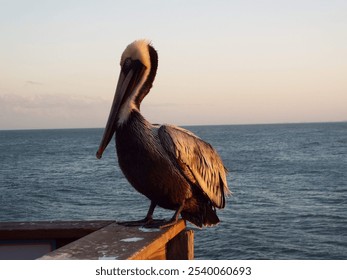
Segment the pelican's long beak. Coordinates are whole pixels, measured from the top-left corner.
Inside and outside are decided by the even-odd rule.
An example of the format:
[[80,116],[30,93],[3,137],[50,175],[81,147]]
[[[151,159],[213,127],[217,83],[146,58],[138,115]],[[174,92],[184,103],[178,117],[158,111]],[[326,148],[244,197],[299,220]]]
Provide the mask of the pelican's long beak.
[[126,89],[133,74],[131,70],[126,77],[121,71],[118,81],[118,83],[116,89],[114,98],[108,119],[104,132],[103,137],[99,146],[99,148],[96,154],[96,156],[99,160],[101,158],[104,151],[112,138],[114,133],[115,133],[116,128],[117,116],[124,97],[126,92]]
[[99,146],[96,156],[99,160],[101,158],[104,151],[111,140],[116,130],[118,118],[118,114],[122,105],[125,101],[133,92],[141,77],[144,70],[144,65],[135,64],[130,70],[125,73],[121,71],[116,89],[114,98],[108,119],[104,132],[103,137]]

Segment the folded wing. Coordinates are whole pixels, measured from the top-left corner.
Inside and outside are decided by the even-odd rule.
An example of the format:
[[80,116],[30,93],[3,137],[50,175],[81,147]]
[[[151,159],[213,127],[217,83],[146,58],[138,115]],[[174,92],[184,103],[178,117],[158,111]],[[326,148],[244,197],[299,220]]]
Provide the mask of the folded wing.
[[226,177],[227,171],[222,162],[221,158],[211,145],[205,142],[191,132],[187,130],[177,127],[168,125],[164,125],[159,128],[158,132],[159,138],[164,148],[184,176],[193,184],[199,187],[204,194],[209,198],[212,203],[212,205],[218,208],[224,208],[225,204],[225,196],[231,193],[229,189],[228,189]]

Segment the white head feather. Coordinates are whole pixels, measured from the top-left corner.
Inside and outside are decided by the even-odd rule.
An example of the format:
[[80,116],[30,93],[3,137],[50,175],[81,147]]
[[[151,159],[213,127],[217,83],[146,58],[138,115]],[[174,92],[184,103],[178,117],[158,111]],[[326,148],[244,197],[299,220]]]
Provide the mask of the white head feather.
[[123,53],[121,57],[120,64],[122,68],[124,62],[127,58],[131,58],[133,60],[139,60],[146,68],[141,79],[138,84],[133,91],[132,95],[128,98],[123,106],[120,110],[118,124],[121,125],[127,120],[132,110],[138,110],[134,102],[138,91],[146,80],[149,74],[151,66],[150,56],[148,48],[148,44],[149,46],[151,42],[145,39],[140,39],[142,40],[137,40],[127,46]]
[[151,65],[149,53],[148,49],[148,45],[150,45],[150,41],[149,41],[145,39],[140,39],[142,40],[137,40],[127,46],[123,53],[121,57],[120,65],[122,66],[126,58],[130,58],[133,60],[138,60],[148,69],[149,69]]

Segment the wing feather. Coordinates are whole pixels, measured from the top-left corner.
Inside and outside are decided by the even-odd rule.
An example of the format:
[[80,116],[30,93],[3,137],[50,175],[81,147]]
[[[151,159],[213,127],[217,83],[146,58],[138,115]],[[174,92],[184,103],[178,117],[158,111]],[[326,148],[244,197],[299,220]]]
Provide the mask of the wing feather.
[[225,204],[225,196],[231,193],[227,185],[226,174],[227,176],[227,169],[225,168],[219,155],[210,144],[202,140],[191,132],[187,130],[174,126],[164,125],[159,128],[158,132],[159,138],[164,148],[168,153],[184,175],[191,183],[197,185],[202,191],[211,201],[214,206],[220,208],[224,208]]

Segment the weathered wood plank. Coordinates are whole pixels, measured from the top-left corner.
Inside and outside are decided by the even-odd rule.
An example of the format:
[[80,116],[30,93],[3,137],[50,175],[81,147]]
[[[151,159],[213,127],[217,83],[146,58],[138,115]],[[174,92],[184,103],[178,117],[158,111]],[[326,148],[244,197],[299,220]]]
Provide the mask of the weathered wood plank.
[[194,259],[194,234],[193,230],[186,230],[188,231],[183,231],[181,232],[166,244],[166,259],[171,260],[189,260]]
[[0,259],[36,259],[44,254],[59,248],[112,223],[114,221],[42,221],[38,222],[0,222]]
[[193,260],[194,258],[194,231],[192,230],[188,230],[187,232],[186,230],[187,240],[187,251],[188,249],[187,255],[187,259],[189,260]]
[[[145,246],[140,250],[137,251],[132,255],[127,259],[135,260],[152,259],[152,260],[157,259],[166,259],[166,244],[171,240],[177,235],[185,229],[185,223],[182,219],[176,224],[166,229],[161,231],[161,234],[156,237],[157,238],[152,239],[152,242],[146,246]],[[160,254],[157,253],[160,252]]]
[[166,255],[165,244],[175,236],[185,229],[185,222],[181,219],[176,225],[162,230],[156,229],[146,229],[139,227],[126,227],[113,223],[96,231],[41,257],[40,259],[91,259],[89,260],[98,259],[162,259]]
[[108,225],[115,221],[101,221],[50,221],[28,222],[0,222],[0,240],[16,240],[23,239],[27,240],[34,239],[77,239],[82,237]]

